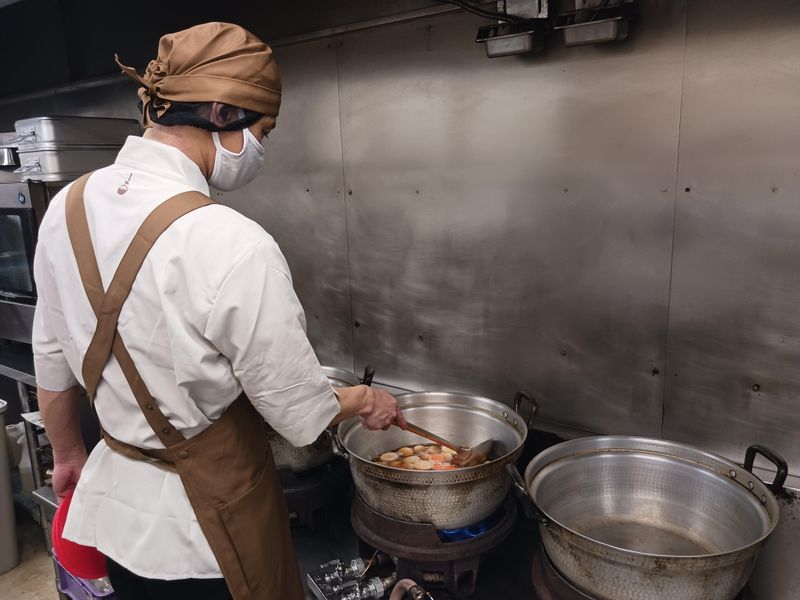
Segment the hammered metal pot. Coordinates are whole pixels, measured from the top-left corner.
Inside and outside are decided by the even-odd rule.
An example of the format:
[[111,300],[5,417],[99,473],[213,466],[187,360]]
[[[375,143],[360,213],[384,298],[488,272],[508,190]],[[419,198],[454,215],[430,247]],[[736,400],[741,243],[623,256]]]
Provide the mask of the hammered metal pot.
[[[277,469],[290,469],[296,472],[302,472],[324,464],[331,460],[334,456],[329,435],[325,431],[312,444],[301,447],[294,446],[272,429],[268,427],[267,434]],[[323,372],[325,373],[333,387],[347,387],[359,385],[361,381],[358,376],[345,370],[329,367],[322,367]]]
[[749,448],[744,467],[693,447],[662,440],[621,436],[584,438],[565,442],[542,452],[530,462],[525,472],[524,487],[539,514],[541,536],[548,555],[559,572],[581,591],[600,600],[731,600],[742,590],[751,574],[760,549],[778,522],[779,508],[771,490],[750,472],[756,452],[762,453],[775,463],[779,473],[773,486],[780,489],[786,476],[786,462],[769,450],[758,446]]
[[[414,471],[377,464],[372,460],[386,451],[404,446],[429,443],[423,438],[395,427],[385,431],[371,431],[364,428],[359,419],[351,419],[339,425],[336,442],[340,453],[348,458],[355,486],[366,504],[379,513],[399,520],[432,524],[439,529],[453,529],[473,524],[491,515],[505,499],[512,483],[505,466],[514,463],[520,454],[527,435],[528,424],[516,411],[499,402],[481,397],[452,393],[428,393],[405,394],[397,397],[398,403],[409,421],[462,445],[470,446],[486,439],[496,440],[489,461],[479,466],[449,471]],[[521,399],[531,399],[521,392],[514,403],[517,410]],[[531,400],[531,418],[535,415],[535,403]]]

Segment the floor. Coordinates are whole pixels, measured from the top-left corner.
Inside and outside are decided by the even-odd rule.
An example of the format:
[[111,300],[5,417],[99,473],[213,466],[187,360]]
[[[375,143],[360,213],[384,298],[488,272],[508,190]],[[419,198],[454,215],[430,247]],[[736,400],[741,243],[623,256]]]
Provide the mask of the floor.
[[32,520],[27,514],[23,514],[17,524],[17,537],[21,555],[18,567],[0,576],[0,598],[18,600],[58,600],[59,596],[55,589],[53,565],[47,552],[41,527]]

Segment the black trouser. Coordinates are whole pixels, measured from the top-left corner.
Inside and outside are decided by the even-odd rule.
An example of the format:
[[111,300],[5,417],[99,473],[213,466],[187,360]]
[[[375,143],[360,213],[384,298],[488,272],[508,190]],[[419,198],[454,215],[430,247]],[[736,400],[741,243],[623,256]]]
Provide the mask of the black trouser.
[[233,600],[224,579],[187,579],[170,581],[145,578],[134,574],[110,559],[107,559],[108,576],[113,587],[118,600]]

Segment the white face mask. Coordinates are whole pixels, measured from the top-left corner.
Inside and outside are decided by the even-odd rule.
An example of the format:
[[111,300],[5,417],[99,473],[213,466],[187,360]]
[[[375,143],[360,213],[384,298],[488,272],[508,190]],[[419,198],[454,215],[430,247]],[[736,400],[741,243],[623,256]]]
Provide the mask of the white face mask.
[[263,146],[255,137],[249,128],[242,129],[244,138],[242,151],[237,154],[227,149],[221,144],[218,132],[212,132],[212,137],[216,150],[216,154],[213,169],[208,181],[211,186],[221,191],[232,191],[245,186],[254,179],[263,165],[265,150]]

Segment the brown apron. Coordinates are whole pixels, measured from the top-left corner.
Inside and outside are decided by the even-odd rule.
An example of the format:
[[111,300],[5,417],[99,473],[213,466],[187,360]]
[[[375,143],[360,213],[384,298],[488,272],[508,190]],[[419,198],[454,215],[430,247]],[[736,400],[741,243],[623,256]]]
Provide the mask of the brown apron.
[[83,362],[82,371],[89,398],[93,400],[104,369],[111,355],[115,357],[146,419],[166,449],[143,450],[102,433],[110,448],[133,459],[146,461],[178,473],[197,518],[235,600],[303,600],[304,596],[290,533],[288,513],[265,431],[266,423],[243,394],[219,418],[200,434],[188,439],[172,426],[145,385],[117,330],[118,317],[144,259],[160,234],[176,220],[191,211],[214,202],[199,192],[182,193],[163,202],[144,221],[124,255],[107,291],[104,290],[91,240],[84,204],[83,194],[88,174],[71,185],[66,204],[67,227],[84,288],[99,322]]

